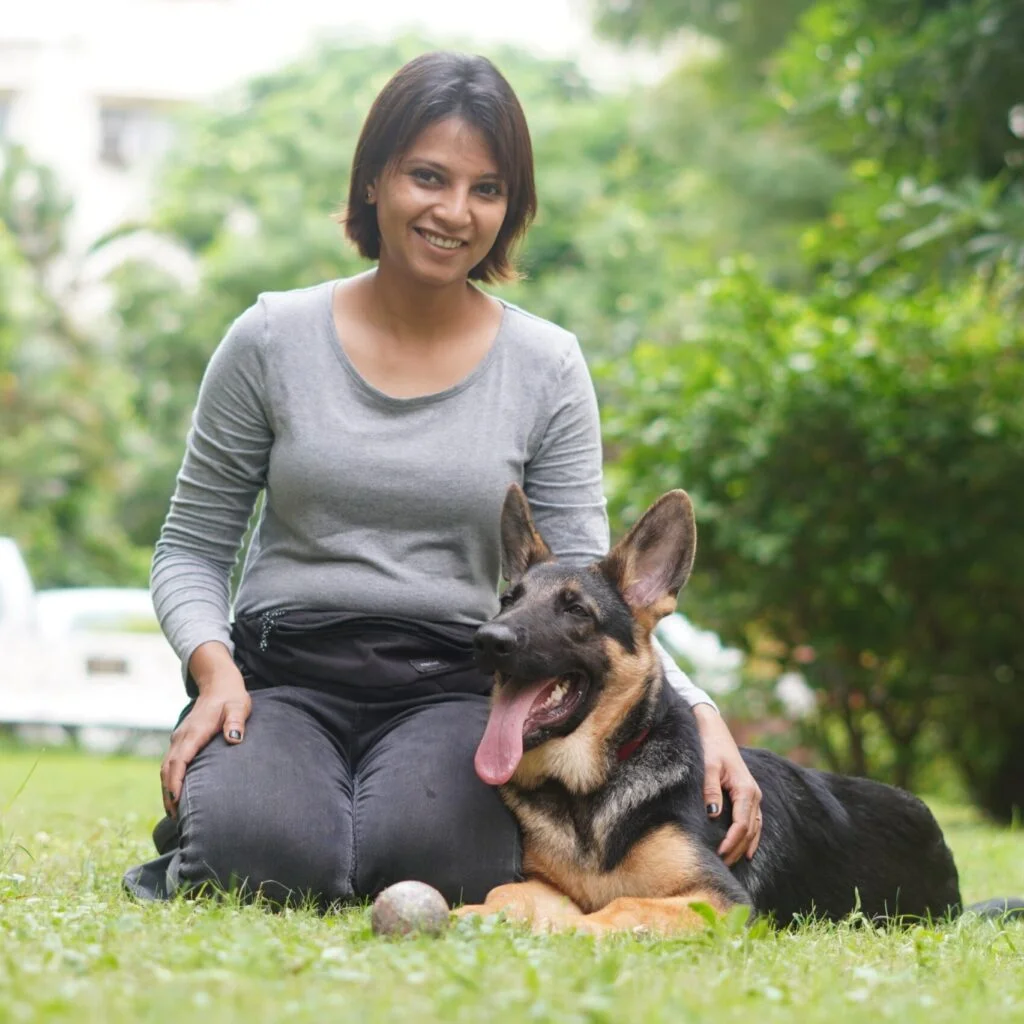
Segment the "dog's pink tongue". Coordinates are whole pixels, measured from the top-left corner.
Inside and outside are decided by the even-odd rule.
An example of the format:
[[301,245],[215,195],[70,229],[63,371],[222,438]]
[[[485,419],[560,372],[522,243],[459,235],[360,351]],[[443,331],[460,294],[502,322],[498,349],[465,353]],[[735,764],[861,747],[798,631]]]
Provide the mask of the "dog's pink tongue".
[[508,687],[504,687],[493,701],[487,725],[474,759],[475,772],[488,785],[502,785],[512,777],[523,755],[523,731],[532,706],[542,691],[553,682],[547,679],[508,695]]

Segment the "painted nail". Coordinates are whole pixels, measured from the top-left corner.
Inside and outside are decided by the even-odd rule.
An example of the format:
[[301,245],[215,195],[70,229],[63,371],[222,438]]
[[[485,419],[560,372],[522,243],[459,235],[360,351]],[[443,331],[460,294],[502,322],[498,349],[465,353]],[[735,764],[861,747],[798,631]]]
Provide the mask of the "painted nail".
[[713,816],[717,814],[719,810],[718,804],[714,803],[709,803],[706,808],[708,814]]
[[241,733],[238,729],[234,729],[229,731],[229,738],[233,740],[241,740]]

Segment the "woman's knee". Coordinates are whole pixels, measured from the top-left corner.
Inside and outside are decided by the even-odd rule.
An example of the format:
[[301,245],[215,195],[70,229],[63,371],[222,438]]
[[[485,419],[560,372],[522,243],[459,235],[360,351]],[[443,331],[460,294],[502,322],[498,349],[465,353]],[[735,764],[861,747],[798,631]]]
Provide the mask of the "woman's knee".
[[202,772],[187,772],[179,806],[179,888],[192,893],[204,889],[238,893],[248,898],[257,894],[277,904],[294,904],[310,899],[322,905],[351,898],[352,809],[342,801],[329,805],[309,799],[310,794],[283,792],[267,786],[238,787],[230,777],[220,778],[208,768]]

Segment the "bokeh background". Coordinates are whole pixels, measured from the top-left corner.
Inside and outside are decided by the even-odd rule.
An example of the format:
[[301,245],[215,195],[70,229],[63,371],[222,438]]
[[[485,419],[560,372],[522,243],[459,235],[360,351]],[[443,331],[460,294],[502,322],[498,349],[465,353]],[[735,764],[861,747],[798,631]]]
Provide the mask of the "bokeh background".
[[[520,94],[534,137],[541,209],[521,257],[525,278],[502,294],[578,333],[600,389],[605,427],[608,498],[619,530],[665,489],[684,485],[696,501],[700,539],[696,573],[680,604],[689,619],[745,655],[716,691],[738,735],[816,764],[970,800],[998,821],[1011,822],[1024,802],[1024,8],[1020,0],[525,0],[510,5],[230,0],[38,1],[0,18],[0,533],[14,539],[38,588],[145,587],[150,556],[170,497],[202,368],[229,323],[261,291],[303,286],[362,268],[332,217],[344,197],[354,141],[373,96],[402,62],[430,48],[466,48],[492,57]],[[7,656],[0,690],[23,670]]]

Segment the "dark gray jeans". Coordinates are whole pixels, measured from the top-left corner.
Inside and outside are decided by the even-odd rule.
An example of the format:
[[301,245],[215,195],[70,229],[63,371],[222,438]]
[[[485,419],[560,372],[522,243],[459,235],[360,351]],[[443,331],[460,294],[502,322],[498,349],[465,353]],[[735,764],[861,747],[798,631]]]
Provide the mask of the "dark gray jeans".
[[252,692],[253,708],[242,744],[228,745],[220,735],[198,754],[186,773],[180,801],[176,845],[156,859],[127,871],[123,885],[139,898],[162,899],[212,884],[221,889],[260,893],[276,903],[312,898],[321,906],[370,897],[397,880],[418,879],[438,888],[450,903],[481,901],[492,887],[520,877],[520,840],[517,825],[495,791],[477,779],[472,759],[485,725],[489,703],[484,695],[458,692],[371,702],[300,686],[277,686]]

